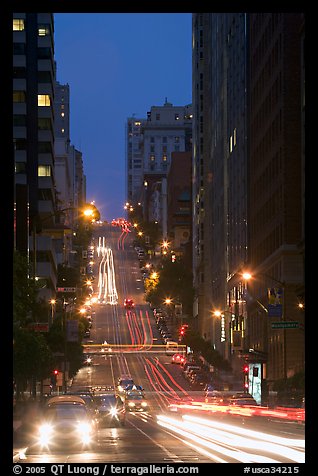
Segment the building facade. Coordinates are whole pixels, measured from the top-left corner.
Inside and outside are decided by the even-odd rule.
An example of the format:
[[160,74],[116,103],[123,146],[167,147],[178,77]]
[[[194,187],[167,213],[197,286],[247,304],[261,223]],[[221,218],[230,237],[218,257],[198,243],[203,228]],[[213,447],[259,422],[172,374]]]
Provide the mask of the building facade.
[[274,381],[291,376],[304,369],[304,312],[298,307],[299,297],[299,289],[304,288],[303,244],[304,240],[303,218],[304,202],[303,188],[304,178],[303,124],[303,105],[301,100],[303,89],[303,38],[301,34],[303,23],[303,15],[299,13],[250,13],[250,117],[249,128],[250,146],[249,171],[249,265],[254,278],[249,285],[250,294],[261,302],[268,303],[268,290],[272,288],[280,291],[281,312],[275,316],[265,312],[252,302],[249,311],[249,332],[251,348],[263,351],[267,357],[265,370],[267,382],[270,388]]
[[52,294],[56,284],[57,266],[54,245],[50,236],[45,236],[44,230],[54,225],[54,213],[56,209],[56,201],[54,175],[54,82],[55,78],[54,61],[54,24],[53,15],[49,13],[18,13],[13,15],[13,130],[15,174],[15,249],[27,256],[32,266],[33,277],[38,280],[43,290],[42,297]]
[[[247,50],[247,38],[246,17],[245,13],[193,13],[193,108],[194,112],[193,139],[193,263],[194,286],[196,291],[194,311],[199,331],[228,360],[234,351],[233,336],[241,334],[241,338],[236,340],[235,351],[239,350],[243,347],[245,311],[240,305],[243,289],[238,276],[238,272],[247,259],[247,136],[246,132],[247,90],[246,62]],[[214,314],[217,309],[221,313],[221,317]]]

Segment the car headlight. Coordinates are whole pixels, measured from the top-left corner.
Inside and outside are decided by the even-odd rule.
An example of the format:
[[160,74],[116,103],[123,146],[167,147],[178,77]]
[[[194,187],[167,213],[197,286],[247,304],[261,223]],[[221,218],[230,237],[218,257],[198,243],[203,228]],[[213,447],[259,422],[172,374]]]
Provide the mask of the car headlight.
[[81,423],[78,424],[78,430],[81,441],[85,444],[89,443],[91,440],[91,434],[92,428],[90,424],[81,422],[83,423]]
[[118,414],[118,410],[115,408],[111,408],[109,413],[110,413],[111,416],[116,416]]
[[48,424],[44,424],[39,427],[39,443],[43,446],[47,445],[50,441],[52,435],[53,429],[52,425]]
[[134,407],[135,405],[135,403],[133,402],[129,402],[128,405],[130,407]]
[[148,405],[147,402],[143,402],[142,401],[141,406],[146,407]]
[[90,424],[81,422],[81,423],[78,424],[78,430],[80,434],[90,434],[91,430],[91,426]]

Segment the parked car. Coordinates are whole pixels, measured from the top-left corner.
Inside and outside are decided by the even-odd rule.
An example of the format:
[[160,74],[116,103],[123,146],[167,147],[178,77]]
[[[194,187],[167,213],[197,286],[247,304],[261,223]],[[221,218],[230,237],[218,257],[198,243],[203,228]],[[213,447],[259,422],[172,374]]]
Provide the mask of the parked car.
[[97,418],[99,427],[103,427],[105,426],[109,427],[124,426],[125,424],[126,411],[124,403],[122,399],[118,395],[114,394],[102,394],[94,397],[97,413]]
[[37,434],[35,436],[35,443],[42,447],[52,449],[58,447],[64,448],[69,447],[89,448],[94,441],[96,429],[96,423],[85,401],[81,396],[75,395],[62,395],[49,398],[46,403],[43,409]]

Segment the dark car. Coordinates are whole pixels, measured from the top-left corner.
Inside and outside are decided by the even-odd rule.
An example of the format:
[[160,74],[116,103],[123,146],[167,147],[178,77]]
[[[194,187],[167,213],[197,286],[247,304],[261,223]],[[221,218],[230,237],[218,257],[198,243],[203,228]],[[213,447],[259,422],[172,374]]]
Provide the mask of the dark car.
[[86,403],[82,397],[73,395],[63,395],[49,398],[43,409],[37,433],[35,436],[36,442],[41,448],[49,449],[53,449],[57,447],[64,448],[74,447],[83,449],[90,448],[94,440],[96,428],[96,423]]
[[133,385],[134,385],[134,381],[128,374],[127,376],[123,376],[118,379],[117,384],[117,391],[120,395],[124,395],[128,386]]
[[99,395],[94,397],[94,399],[97,411],[97,417],[99,426],[101,427],[105,426],[109,427],[124,426],[125,422],[126,411],[124,403],[121,398],[117,395],[113,394],[105,394],[103,395]]
[[133,299],[127,298],[124,301],[124,306],[126,309],[130,309],[134,308],[135,305]]

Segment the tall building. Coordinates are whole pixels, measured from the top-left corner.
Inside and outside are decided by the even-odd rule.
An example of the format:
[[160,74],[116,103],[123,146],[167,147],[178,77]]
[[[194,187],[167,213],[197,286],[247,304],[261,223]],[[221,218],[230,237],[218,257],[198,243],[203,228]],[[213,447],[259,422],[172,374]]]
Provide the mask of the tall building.
[[172,158],[170,167],[167,178],[167,220],[168,240],[171,244],[171,248],[174,252],[175,256],[182,256],[191,270],[192,256],[192,205],[192,154],[189,150],[188,152],[172,152]]
[[255,303],[250,305],[249,316],[250,347],[264,352],[267,357],[266,378],[269,387],[278,379],[289,377],[304,369],[304,319],[303,310],[299,309],[299,289],[304,288],[304,267],[303,263],[304,239],[303,217],[304,203],[303,185],[304,181],[303,112],[304,105],[303,86],[304,77],[303,62],[303,37],[304,19],[302,13],[250,13],[250,122],[249,133],[250,149],[249,172],[249,263],[254,279],[249,285],[249,293],[258,301],[268,303],[268,290],[273,288],[280,303],[280,313],[276,315],[264,312]]
[[192,135],[192,105],[174,106],[166,100],[163,106],[152,106],[147,115],[147,119],[139,119],[129,118],[127,122],[127,169],[127,201],[133,200],[142,203],[144,219],[150,221],[158,221],[161,227],[163,236],[167,237],[167,175],[171,162],[171,154],[175,151],[191,151]]
[[[193,271],[196,296],[194,304],[194,313],[199,331],[203,337],[211,342],[212,346],[223,354],[229,360],[232,352],[241,350],[243,345],[246,310],[241,306],[243,287],[238,278],[238,272],[247,259],[247,102],[247,76],[246,72],[247,40],[246,15],[242,13],[195,13],[193,17],[193,109],[194,113],[193,140]],[[221,311],[221,318],[214,315],[215,310]],[[236,335],[235,346],[233,340]]]
[[50,296],[55,288],[56,280],[56,255],[51,237],[45,234],[45,230],[54,225],[55,219],[54,214],[56,210],[55,199],[54,168],[54,81],[55,77],[54,64],[54,22],[52,13],[13,13],[13,130],[15,174],[15,248],[29,258],[32,268],[33,277],[40,281],[42,288],[41,297]]
[[[304,141],[304,16],[300,13],[194,13],[193,19],[193,271],[196,294],[193,313],[200,333],[228,358],[234,370],[240,371],[245,360],[261,369],[261,378],[265,388],[271,388],[277,380],[291,376],[304,368],[304,313],[297,305],[304,296],[304,166],[305,162]],[[242,276],[247,269],[253,276],[249,281]],[[217,320],[214,314],[215,309],[220,310]]]
[[140,198],[143,182],[143,170],[144,166],[143,162],[143,127],[146,121],[145,119],[138,119],[134,117],[127,118],[126,129],[126,198],[129,203],[137,204]]

